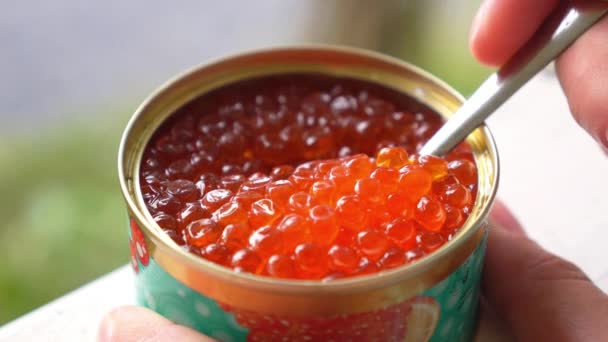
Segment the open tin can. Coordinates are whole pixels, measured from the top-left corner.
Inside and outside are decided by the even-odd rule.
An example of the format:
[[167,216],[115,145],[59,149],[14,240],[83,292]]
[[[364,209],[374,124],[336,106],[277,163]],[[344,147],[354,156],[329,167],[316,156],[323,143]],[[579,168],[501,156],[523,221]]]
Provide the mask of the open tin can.
[[140,190],[139,170],[144,149],[155,132],[168,117],[194,99],[219,87],[250,79],[283,74],[317,74],[348,78],[378,84],[409,96],[447,118],[462,105],[463,97],[440,80],[414,66],[380,54],[347,48],[311,46],[268,49],[225,58],[196,68],[165,84],[139,107],[128,124],[121,141],[118,159],[119,179],[129,214],[132,260],[136,274],[137,302],[179,323],[193,328],[221,341],[268,340],[373,341],[467,341],[472,338],[476,324],[480,281],[487,236],[486,220],[496,193],[498,178],[498,161],[496,147],[487,127],[480,127],[467,138],[475,159],[479,175],[476,200],[467,221],[454,238],[432,253],[404,266],[370,275],[324,282],[308,280],[286,280],[235,272],[184,251],[165,234],[152,218],[145,205]]

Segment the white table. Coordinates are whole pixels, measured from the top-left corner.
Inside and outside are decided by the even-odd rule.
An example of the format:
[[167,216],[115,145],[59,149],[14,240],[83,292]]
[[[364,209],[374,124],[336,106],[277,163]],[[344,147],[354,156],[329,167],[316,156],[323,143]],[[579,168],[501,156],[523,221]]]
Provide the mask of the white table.
[[[552,73],[547,71],[536,78],[506,104],[489,122],[498,144],[502,165],[500,196],[526,225],[529,235],[555,253],[570,259],[585,270],[588,274],[604,291],[608,291],[608,264],[604,245],[608,238],[608,215],[604,214],[608,206],[608,197],[604,195],[608,189],[608,159],[591,138],[578,128],[569,114],[566,102]],[[89,341],[94,340],[99,322],[103,314],[115,306],[133,303],[134,297],[132,271],[125,266],[0,328],[0,341]],[[492,323],[484,322],[478,341],[505,341],[498,336]]]

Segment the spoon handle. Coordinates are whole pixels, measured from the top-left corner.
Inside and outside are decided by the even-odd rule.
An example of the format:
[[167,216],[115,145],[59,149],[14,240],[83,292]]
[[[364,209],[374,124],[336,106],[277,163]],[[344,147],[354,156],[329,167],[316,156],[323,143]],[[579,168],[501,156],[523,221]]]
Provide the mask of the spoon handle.
[[433,136],[421,149],[420,154],[442,155],[448,152],[463,140],[491,114],[529,80],[553,60],[591,26],[608,12],[608,6],[584,7],[574,7],[566,1],[562,2],[547,19],[529,41],[499,69],[488,78],[484,82],[465,103]]

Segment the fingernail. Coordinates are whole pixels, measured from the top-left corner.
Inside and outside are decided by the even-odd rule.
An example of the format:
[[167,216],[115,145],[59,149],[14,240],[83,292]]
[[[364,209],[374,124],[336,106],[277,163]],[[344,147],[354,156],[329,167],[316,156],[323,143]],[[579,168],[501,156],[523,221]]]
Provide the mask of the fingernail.
[[111,342],[113,338],[114,333],[115,325],[114,319],[113,319],[111,314],[107,314],[103,319],[100,325],[97,338],[98,342]]

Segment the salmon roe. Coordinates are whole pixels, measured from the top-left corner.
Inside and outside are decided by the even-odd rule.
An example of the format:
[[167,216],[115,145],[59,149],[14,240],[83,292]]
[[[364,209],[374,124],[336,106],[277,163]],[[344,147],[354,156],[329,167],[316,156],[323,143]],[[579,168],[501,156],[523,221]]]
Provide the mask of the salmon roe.
[[193,101],[179,110],[155,134],[145,150],[140,169],[141,189],[145,203],[155,221],[179,246],[206,259],[238,271],[281,278],[329,280],[372,273],[403,265],[434,251],[451,239],[468,217],[475,199],[477,188],[477,170],[469,149],[464,143],[444,158],[420,156],[415,153],[442,123],[439,116],[410,98],[374,84],[322,76],[288,75],[241,82],[216,90]]

